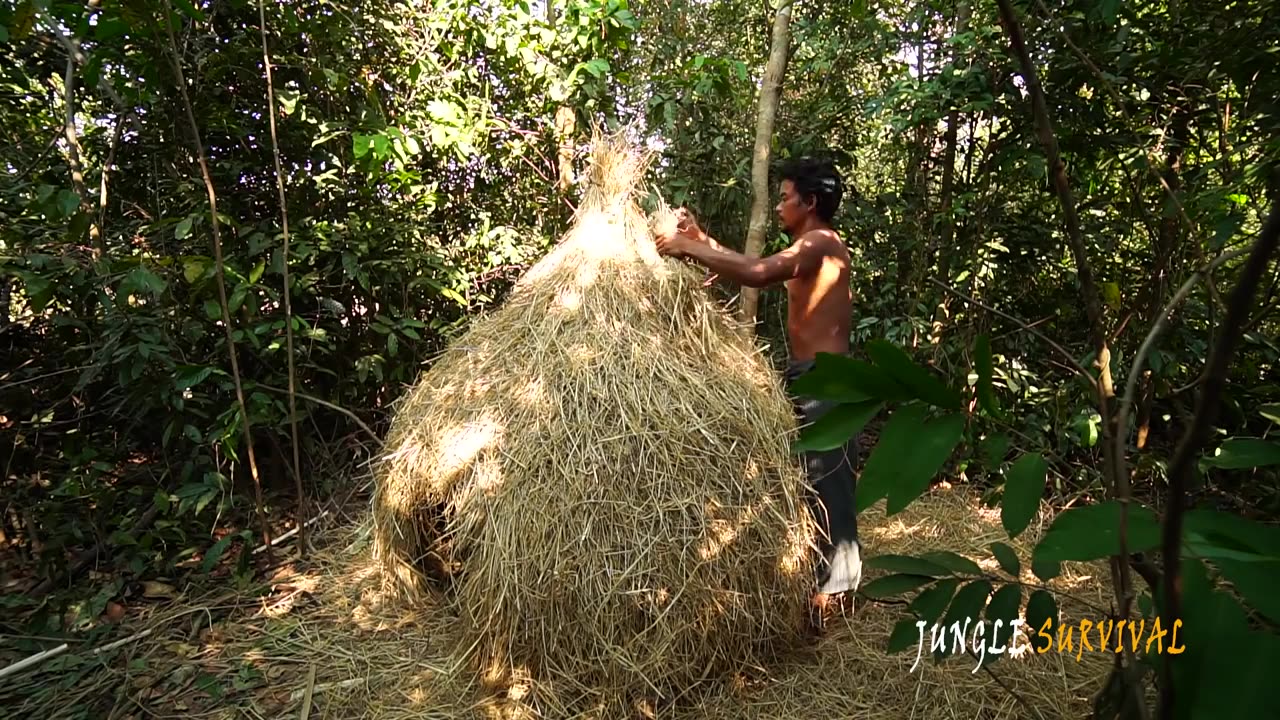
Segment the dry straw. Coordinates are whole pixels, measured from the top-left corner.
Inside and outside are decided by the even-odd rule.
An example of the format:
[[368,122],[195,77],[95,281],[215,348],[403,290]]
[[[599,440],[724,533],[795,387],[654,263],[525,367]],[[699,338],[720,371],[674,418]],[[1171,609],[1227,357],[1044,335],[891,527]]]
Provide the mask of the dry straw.
[[473,665],[496,677],[523,673],[559,707],[630,702],[635,696],[674,698],[705,678],[763,664],[799,635],[812,585],[813,523],[807,512],[802,468],[789,450],[796,419],[778,380],[754,344],[700,287],[701,274],[678,261],[659,258],[636,194],[649,160],[616,137],[595,141],[587,191],[571,229],[551,253],[522,277],[502,307],[482,319],[427,371],[399,405],[376,480],[373,545],[392,594],[419,602],[432,587],[431,576],[447,576],[445,599],[461,619],[462,640]]

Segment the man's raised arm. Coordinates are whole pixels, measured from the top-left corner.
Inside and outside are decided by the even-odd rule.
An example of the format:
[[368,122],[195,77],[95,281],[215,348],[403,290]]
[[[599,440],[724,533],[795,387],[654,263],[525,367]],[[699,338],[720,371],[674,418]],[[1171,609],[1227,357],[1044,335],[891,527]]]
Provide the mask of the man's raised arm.
[[818,254],[812,243],[802,238],[783,251],[763,258],[753,258],[724,247],[698,228],[696,236],[685,232],[678,232],[673,236],[656,238],[660,254],[689,258],[713,272],[741,285],[756,288],[761,288],[791,279],[816,269]]

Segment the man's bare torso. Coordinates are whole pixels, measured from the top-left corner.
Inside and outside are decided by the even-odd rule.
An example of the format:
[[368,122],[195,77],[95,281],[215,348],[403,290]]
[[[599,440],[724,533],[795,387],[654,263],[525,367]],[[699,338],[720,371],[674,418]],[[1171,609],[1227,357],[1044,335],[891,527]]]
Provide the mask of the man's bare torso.
[[850,258],[847,249],[834,232],[829,230],[815,230],[800,238],[822,257],[815,272],[786,281],[789,303],[787,328],[791,346],[790,351],[792,359],[796,361],[812,360],[818,352],[847,353],[849,348],[852,296],[849,279]]

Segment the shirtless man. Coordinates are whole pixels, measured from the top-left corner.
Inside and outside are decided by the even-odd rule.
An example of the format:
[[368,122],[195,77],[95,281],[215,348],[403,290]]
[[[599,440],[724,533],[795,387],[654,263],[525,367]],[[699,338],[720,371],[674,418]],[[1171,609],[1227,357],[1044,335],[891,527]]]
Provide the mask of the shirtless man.
[[[658,236],[655,240],[660,255],[687,258],[717,274],[746,287],[761,288],[783,283],[788,293],[788,332],[791,356],[785,379],[788,386],[813,367],[816,353],[848,354],[852,306],[849,270],[850,256],[844,244],[830,224],[843,194],[842,180],[832,165],[807,158],[786,163],[780,171],[780,201],[775,209],[782,228],[794,242],[787,249],[765,258],[752,258],[726,248],[707,235],[687,212],[682,212],[674,234]],[[815,607],[824,607],[831,596],[856,590],[861,580],[860,547],[857,536],[853,462],[856,451],[856,437],[845,448],[805,454],[805,464],[817,497],[809,505],[823,533]],[[813,423],[832,407],[830,403],[792,397],[800,420],[805,424]]]

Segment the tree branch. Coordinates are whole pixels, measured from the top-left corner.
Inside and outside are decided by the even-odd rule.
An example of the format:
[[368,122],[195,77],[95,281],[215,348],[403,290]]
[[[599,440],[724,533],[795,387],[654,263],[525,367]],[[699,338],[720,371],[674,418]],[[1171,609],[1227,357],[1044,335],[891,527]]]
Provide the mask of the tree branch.
[[[1010,0],[997,0],[1001,24],[1009,38],[1011,49],[1019,63],[1030,98],[1038,136],[1049,162],[1052,181],[1062,206],[1068,242],[1074,256],[1099,369],[1097,400],[1099,413],[1103,420],[1104,450],[1104,472],[1110,478],[1115,498],[1120,502],[1119,537],[1119,554],[1111,559],[1112,572],[1118,582],[1121,618],[1129,619],[1133,593],[1127,541],[1128,510],[1131,492],[1127,475],[1121,471],[1112,440],[1119,432],[1108,408],[1110,398],[1114,396],[1110,367],[1110,356],[1101,301],[1089,263],[1074,200],[1068,182],[1065,165],[1062,161],[1044,93],[1027,49],[1021,28]],[[1145,718],[1145,709],[1140,686],[1134,679],[1135,661],[1131,647],[1124,649],[1130,692]]]
[[191,104],[172,26],[173,14],[170,0],[164,0],[165,14],[164,23],[169,42],[171,57],[183,105],[192,136],[194,146],[208,196],[216,275],[220,306],[238,405],[240,410],[250,470],[255,490],[256,511],[265,543],[271,545],[270,531],[265,514],[261,483],[254,449],[250,416],[245,399],[228,305],[216,194],[195,115]]
[[[1181,569],[1180,564],[1181,534],[1185,497],[1194,462],[1217,416],[1219,399],[1227,380],[1227,370],[1246,321],[1251,303],[1268,264],[1280,244],[1280,202],[1276,202],[1242,269],[1239,281],[1231,295],[1218,342],[1214,345],[1206,370],[1206,378],[1193,420],[1175,454],[1170,466],[1166,506],[1167,514],[1163,530],[1162,551],[1164,566],[1163,602],[1161,606],[1162,622],[1168,625],[1180,616]],[[1160,719],[1167,720],[1174,718],[1175,691],[1172,681],[1172,658],[1165,658],[1164,677],[1160,685]]]
[[300,555],[306,557],[307,549],[305,524],[300,520],[307,517],[307,503],[301,475],[300,448],[296,404],[296,375],[291,303],[291,291],[289,265],[290,236],[287,206],[277,132],[273,81],[266,29],[265,0],[259,0],[260,31],[262,42],[271,137],[277,189],[279,198],[283,235],[281,264],[282,268],[288,381],[288,402],[292,444],[293,472],[297,496],[299,521],[298,528]]
[[1020,328],[1037,337],[1059,353],[1070,365],[1075,372],[1097,390],[1097,383],[1082,365],[1064,348],[1025,322],[1016,317],[985,304],[970,296],[935,279],[928,280],[946,291],[971,304],[993,313],[1013,322]]
[[1197,283],[1223,264],[1248,252],[1247,248],[1221,253],[1205,267],[1196,271],[1179,289],[1172,298],[1160,312],[1134,358],[1126,382],[1125,390],[1117,410],[1116,419],[1117,432],[1114,438],[1114,451],[1118,460],[1118,468],[1128,476],[1125,458],[1128,431],[1127,427],[1128,415],[1133,402],[1142,368],[1156,341],[1167,327],[1169,317],[1191,292]]

